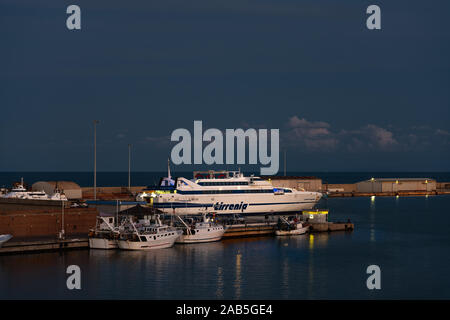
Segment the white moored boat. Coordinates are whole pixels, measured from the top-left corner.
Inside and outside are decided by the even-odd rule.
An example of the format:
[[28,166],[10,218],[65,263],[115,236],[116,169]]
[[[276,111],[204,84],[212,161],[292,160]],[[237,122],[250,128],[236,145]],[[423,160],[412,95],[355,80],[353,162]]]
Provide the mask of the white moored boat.
[[157,194],[153,200],[153,206],[165,213],[182,215],[212,212],[219,214],[262,215],[273,213],[278,214],[296,213],[302,210],[312,209],[322,196],[322,193],[302,191],[290,188],[276,188],[268,181],[258,177],[245,177],[241,172],[228,171],[195,172],[193,181],[185,178],[177,178],[172,193]]
[[118,244],[120,249],[129,250],[148,250],[172,247],[177,239],[182,233],[182,231],[172,227],[162,224],[158,216],[155,217],[156,222],[152,224],[149,224],[145,222],[140,225],[137,225],[130,220],[129,223],[129,231],[125,232],[121,232]]
[[10,240],[13,236],[9,234],[3,234],[1,235],[0,236],[0,247],[6,242]]
[[4,198],[16,199],[35,200],[45,200],[64,201],[68,201],[64,193],[57,189],[56,188],[52,195],[48,195],[45,191],[27,191],[25,187],[24,188],[23,178],[21,178],[21,183],[13,187],[9,192],[2,196]]
[[176,241],[176,243],[197,243],[212,242],[221,240],[226,229],[221,225],[215,223],[210,219],[203,215],[202,220],[197,222],[193,221],[189,221],[189,224],[184,220],[181,217],[177,216],[183,225],[182,229],[183,233]]
[[299,222],[293,221],[287,221],[285,218],[281,217],[279,219],[278,228],[275,232],[276,236],[280,236],[299,235],[304,234],[308,231],[309,227],[310,226],[303,226],[303,224]]
[[89,247],[93,249],[114,249],[118,248],[117,240],[119,236],[119,232],[117,227],[114,227],[114,217],[104,217],[98,216],[95,229],[91,230],[89,234]]

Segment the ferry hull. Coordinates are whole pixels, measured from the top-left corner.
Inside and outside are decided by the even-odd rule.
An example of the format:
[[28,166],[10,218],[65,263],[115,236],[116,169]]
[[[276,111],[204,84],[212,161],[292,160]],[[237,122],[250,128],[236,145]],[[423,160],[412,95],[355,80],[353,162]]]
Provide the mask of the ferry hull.
[[103,238],[89,238],[89,247],[92,249],[102,249],[107,250],[112,249],[116,249],[118,248],[118,244],[116,240],[107,239]]
[[155,201],[153,206],[164,213],[173,214],[196,214],[204,212],[213,212],[217,214],[231,214],[250,215],[283,214],[313,209],[316,204],[321,198],[321,194],[313,194],[308,197],[294,196],[273,196],[270,198],[266,197],[264,198],[239,196],[227,197],[204,197],[180,198],[173,201],[161,202]]

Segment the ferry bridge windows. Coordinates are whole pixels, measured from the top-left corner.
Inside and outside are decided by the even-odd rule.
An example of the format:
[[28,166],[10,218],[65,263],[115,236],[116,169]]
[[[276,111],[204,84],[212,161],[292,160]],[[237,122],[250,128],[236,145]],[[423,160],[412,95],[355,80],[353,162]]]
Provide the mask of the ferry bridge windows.
[[[251,190],[213,190],[193,191],[181,191],[178,193],[183,194],[232,194],[253,193],[274,193],[273,189],[255,189]],[[289,192],[291,191],[286,191]]]
[[248,182],[200,182],[197,184],[204,186],[233,186],[244,185],[248,185]]

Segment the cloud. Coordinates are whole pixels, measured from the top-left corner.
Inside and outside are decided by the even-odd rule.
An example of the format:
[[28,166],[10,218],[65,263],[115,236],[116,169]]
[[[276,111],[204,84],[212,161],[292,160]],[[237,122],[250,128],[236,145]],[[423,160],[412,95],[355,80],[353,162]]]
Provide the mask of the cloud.
[[162,136],[156,137],[148,136],[143,139],[142,143],[146,144],[150,144],[157,147],[166,147],[171,143],[170,136]]
[[333,133],[329,129],[331,126],[327,123],[322,121],[312,122],[298,116],[294,116],[289,119],[287,126],[288,128],[287,139],[289,144],[300,144],[308,149],[321,150],[328,150],[337,148],[339,142]]
[[368,124],[367,126],[363,128],[363,134],[368,140],[369,144],[379,148],[383,150],[388,150],[399,145],[397,141],[393,136],[392,132],[385,129],[372,124]]
[[360,152],[370,149],[388,151],[396,150],[400,144],[394,136],[393,132],[385,128],[372,124],[368,124],[355,130],[347,130],[343,129],[339,131],[335,131],[328,122],[320,121],[312,121],[296,116],[294,116],[288,119],[284,142],[291,146],[303,147],[311,151],[324,151],[322,152],[332,151],[341,148],[351,152]]
[[435,134],[443,136],[448,137],[450,136],[450,132],[446,131],[447,130],[437,129],[435,132]]

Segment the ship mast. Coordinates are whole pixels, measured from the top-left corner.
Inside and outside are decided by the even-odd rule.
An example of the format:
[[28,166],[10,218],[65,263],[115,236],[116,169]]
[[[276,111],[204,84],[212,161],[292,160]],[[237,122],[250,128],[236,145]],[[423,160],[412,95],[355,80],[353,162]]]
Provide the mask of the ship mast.
[[168,158],[168,178],[169,182],[171,178],[170,169],[170,158]]

